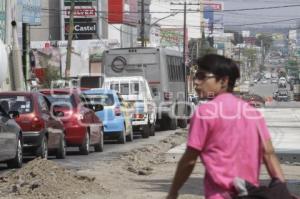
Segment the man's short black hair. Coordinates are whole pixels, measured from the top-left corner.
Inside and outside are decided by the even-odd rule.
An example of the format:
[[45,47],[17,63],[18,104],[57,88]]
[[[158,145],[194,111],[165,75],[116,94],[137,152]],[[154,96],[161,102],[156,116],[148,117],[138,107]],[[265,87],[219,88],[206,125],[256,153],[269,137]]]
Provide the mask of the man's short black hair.
[[198,59],[198,68],[196,74],[195,73],[195,78],[197,78],[197,72],[199,71],[203,71],[214,74],[216,77],[217,81],[218,81],[223,78],[228,77],[228,87],[227,92],[232,92],[235,85],[236,79],[240,78],[240,74],[238,65],[231,59],[215,54],[208,54]]

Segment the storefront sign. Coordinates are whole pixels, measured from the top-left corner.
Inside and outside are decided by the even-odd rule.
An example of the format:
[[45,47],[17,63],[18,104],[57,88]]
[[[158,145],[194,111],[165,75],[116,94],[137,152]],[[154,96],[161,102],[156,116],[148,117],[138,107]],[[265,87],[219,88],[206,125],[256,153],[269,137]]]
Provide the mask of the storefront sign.
[[5,41],[6,26],[5,22],[6,18],[6,14],[5,11],[6,5],[5,0],[0,0],[0,39],[3,41]]
[[[97,28],[96,23],[92,23],[94,22],[90,23],[75,23],[74,26],[74,32],[75,34],[88,33],[95,33],[97,32]],[[69,24],[66,24],[65,27],[65,32],[68,33],[69,33]]]
[[[89,18],[93,17],[97,17],[97,11],[96,7],[92,6],[76,6],[74,10],[74,17],[77,18],[84,18],[89,17]],[[69,17],[71,13],[71,8],[68,6],[65,7],[66,16]]]

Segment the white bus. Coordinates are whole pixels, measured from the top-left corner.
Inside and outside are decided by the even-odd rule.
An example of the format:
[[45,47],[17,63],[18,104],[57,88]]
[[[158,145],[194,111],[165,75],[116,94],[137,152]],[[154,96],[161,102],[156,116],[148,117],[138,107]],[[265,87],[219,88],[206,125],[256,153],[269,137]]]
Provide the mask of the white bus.
[[147,47],[145,48],[125,48],[113,49],[105,51],[103,57],[103,71],[107,77],[143,76],[147,80],[152,92],[154,101],[155,101],[157,110],[157,121],[161,129],[168,129],[172,130],[176,129],[177,125],[182,128],[186,127],[186,119],[183,118],[185,109],[185,92],[184,71],[182,55],[180,52],[173,50],[161,48],[153,48]]

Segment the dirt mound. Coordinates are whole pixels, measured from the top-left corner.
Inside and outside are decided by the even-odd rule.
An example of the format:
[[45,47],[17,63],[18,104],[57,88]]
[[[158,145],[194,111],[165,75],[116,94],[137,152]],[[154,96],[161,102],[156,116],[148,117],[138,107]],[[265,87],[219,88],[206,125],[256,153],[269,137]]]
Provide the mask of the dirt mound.
[[137,149],[135,149],[125,154],[120,158],[126,162],[126,169],[131,172],[135,173],[139,175],[149,175],[151,174],[153,170],[152,165],[164,163],[165,161],[164,153],[168,151],[170,149],[186,141],[187,132],[185,131],[180,131],[160,141],[159,144],[155,145],[148,145],[144,147]]
[[96,179],[92,177],[83,176],[79,175],[74,171],[63,168],[54,162],[38,158],[38,159],[33,160],[27,164],[22,168],[18,170],[13,170],[8,173],[0,178],[0,198],[27,198],[34,199],[45,198],[49,199],[66,198],[83,198],[92,192],[95,193],[100,193],[105,190],[102,186],[93,181]]

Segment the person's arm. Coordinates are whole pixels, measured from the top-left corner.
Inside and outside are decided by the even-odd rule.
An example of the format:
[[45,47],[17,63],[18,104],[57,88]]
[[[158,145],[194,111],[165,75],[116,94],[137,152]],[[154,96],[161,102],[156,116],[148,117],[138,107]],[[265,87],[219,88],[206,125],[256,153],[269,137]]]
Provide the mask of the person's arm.
[[284,173],[283,175],[282,169],[280,165],[280,163],[275,153],[271,140],[269,140],[265,142],[264,153],[263,158],[270,177],[274,178],[278,178],[280,181],[285,182]]
[[188,146],[185,152],[179,162],[177,168],[171,187],[168,194],[167,199],[176,199],[178,196],[178,192],[179,190],[183,185],[191,174],[193,170],[196,163],[197,159],[199,155],[199,151],[189,147]]

